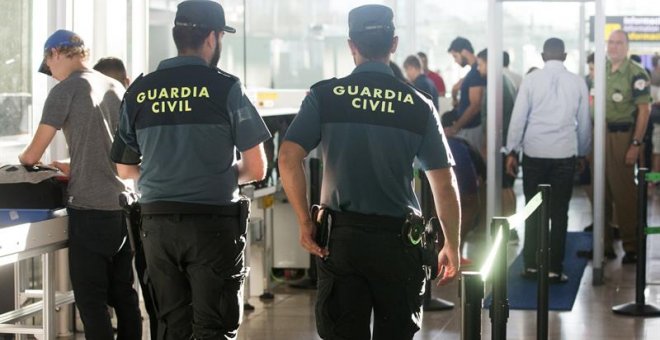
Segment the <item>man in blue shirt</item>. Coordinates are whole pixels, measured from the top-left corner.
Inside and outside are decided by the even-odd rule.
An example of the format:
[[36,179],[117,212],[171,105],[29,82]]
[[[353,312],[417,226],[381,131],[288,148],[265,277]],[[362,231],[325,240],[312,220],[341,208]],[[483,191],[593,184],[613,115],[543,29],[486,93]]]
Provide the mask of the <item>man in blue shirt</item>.
[[[413,190],[413,160],[417,157],[430,182],[445,237],[444,246],[437,258],[429,261],[438,263],[441,285],[454,278],[458,271],[459,235],[460,215],[455,177],[451,168],[453,161],[431,100],[412,87],[396,79],[388,65],[391,54],[396,50],[398,39],[394,34],[393,13],[390,8],[379,5],[367,5],[353,9],[349,14],[349,46],[357,68],[347,77],[322,81],[312,86],[288,132],[279,154],[279,167],[284,188],[297,216],[300,228],[300,244],[317,257],[319,275],[316,317],[319,335],[325,339],[372,339],[370,324],[372,312],[374,316],[373,339],[410,339],[420,329],[425,278],[420,246],[410,232],[412,223],[418,220],[419,204]],[[321,202],[331,228],[318,229],[308,209],[303,158],[318,145],[322,151],[323,171]],[[320,232],[330,233],[320,246],[313,237]]]
[[[527,203],[538,193],[538,184],[550,184],[552,188],[552,197],[550,211],[551,226],[549,282],[562,283],[569,279],[562,273],[569,203],[572,194],[573,182],[576,166],[576,156],[582,160],[589,150],[591,141],[591,121],[589,111],[589,99],[586,84],[582,78],[567,71],[563,63],[566,57],[563,40],[551,38],[544,43],[542,56],[545,63],[544,68],[528,75],[522,82],[514,107],[508,132],[506,150],[512,153],[506,159],[507,172],[514,177],[517,169],[517,156],[513,153],[523,150],[523,185]],[[525,227],[525,235],[523,252],[524,266],[523,277],[535,278],[537,271],[536,252],[538,247],[537,240],[537,229],[539,225],[539,214],[537,210],[528,220]]]
[[435,85],[427,75],[423,73],[422,63],[419,58],[415,55],[409,55],[405,60],[403,64],[404,70],[408,79],[417,89],[422,91],[431,96],[434,105],[437,111],[439,109],[438,92]]
[[[471,68],[467,75],[456,84],[452,90],[453,104],[457,111],[458,117],[457,121],[450,127],[445,129],[447,136],[457,136],[466,140],[474,147],[479,150],[482,148],[483,133],[480,114],[481,108],[481,102],[486,83],[486,79],[479,74],[477,66],[477,59],[474,54],[474,50],[470,41],[462,37],[457,37],[450,45],[448,51],[452,56],[457,64],[463,67],[470,65]],[[460,99],[457,97],[460,91]]]
[[[142,219],[141,237],[158,310],[160,339],[235,339],[242,316],[243,298],[243,284],[246,273],[243,256],[249,207],[248,202],[238,199],[238,184],[263,179],[265,171],[265,156],[262,143],[271,136],[263,121],[245,95],[238,78],[219,70],[216,65],[220,57],[221,40],[225,32],[234,33],[234,29],[225,25],[224,11],[216,1],[183,1],[178,6],[172,35],[178,50],[178,56],[161,62],[156,71],[135,81],[125,94],[118,132],[113,145],[112,156],[122,177],[139,178]],[[236,150],[242,159],[236,160]]]

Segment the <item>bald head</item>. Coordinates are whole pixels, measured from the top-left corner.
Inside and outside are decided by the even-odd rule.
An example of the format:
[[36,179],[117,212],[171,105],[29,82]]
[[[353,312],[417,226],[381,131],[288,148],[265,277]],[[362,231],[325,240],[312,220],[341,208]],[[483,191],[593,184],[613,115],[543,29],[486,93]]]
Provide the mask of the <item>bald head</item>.
[[550,38],[545,41],[543,48],[542,56],[544,61],[555,60],[561,61],[565,61],[566,57],[565,48],[564,42],[560,39],[556,38]]

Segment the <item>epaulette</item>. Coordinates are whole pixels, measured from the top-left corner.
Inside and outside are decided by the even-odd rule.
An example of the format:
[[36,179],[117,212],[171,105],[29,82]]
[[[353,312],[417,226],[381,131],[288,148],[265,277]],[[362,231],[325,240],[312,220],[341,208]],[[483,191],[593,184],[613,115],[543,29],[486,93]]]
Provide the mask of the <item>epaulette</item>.
[[412,84],[410,83],[406,83],[406,84],[414,89],[418,92],[425,96],[428,99],[433,100],[433,98],[430,94],[425,91],[422,90],[418,88]]
[[220,75],[235,81],[239,81],[240,79],[236,76],[231,74],[224,71],[219,68],[216,67],[217,73]]
[[129,93],[134,86],[136,86],[136,84],[140,82],[140,80],[144,78],[144,73],[141,73],[126,89],[125,93]]
[[332,82],[337,80],[336,76],[335,78],[334,76],[333,78],[322,80],[312,85],[310,88],[311,89],[327,84],[331,83]]

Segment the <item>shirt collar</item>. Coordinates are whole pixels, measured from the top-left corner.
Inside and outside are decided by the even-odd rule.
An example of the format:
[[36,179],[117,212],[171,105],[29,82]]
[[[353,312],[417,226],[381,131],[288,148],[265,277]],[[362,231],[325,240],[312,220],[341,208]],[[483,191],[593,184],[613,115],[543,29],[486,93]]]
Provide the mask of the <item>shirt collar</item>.
[[[629,58],[626,57],[618,69],[613,73],[624,73],[626,72],[628,68],[630,63],[631,63]],[[606,66],[607,74],[611,74],[612,63],[611,62],[608,58],[607,61]]]
[[202,58],[195,56],[178,56],[172,58],[166,59],[160,62],[157,69],[159,70],[166,69],[183,66],[197,65],[202,66],[209,66]]
[[545,62],[545,68],[556,69],[558,68],[565,69],[565,66],[562,61],[556,60],[549,60]]
[[353,74],[357,73],[366,72],[373,72],[382,73],[394,76],[394,74],[389,65],[385,64],[381,62],[372,61],[368,61],[359,65],[353,70]]

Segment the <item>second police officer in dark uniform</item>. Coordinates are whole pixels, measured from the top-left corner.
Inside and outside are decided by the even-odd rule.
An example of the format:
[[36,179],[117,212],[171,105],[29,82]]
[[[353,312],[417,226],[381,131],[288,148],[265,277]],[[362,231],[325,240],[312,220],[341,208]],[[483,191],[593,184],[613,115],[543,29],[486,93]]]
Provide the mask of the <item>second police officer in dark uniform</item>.
[[[440,269],[440,284],[450,281],[458,272],[459,225],[460,215],[455,177],[451,168],[453,161],[439,123],[432,101],[414,88],[396,79],[388,66],[390,56],[396,49],[399,38],[394,36],[393,14],[390,8],[379,5],[365,5],[349,12],[349,46],[357,67],[349,76],[320,82],[313,86],[288,131],[281,149],[279,166],[284,187],[300,223],[300,242],[305,249],[318,256],[319,274],[316,314],[318,332],[323,339],[370,339],[370,317],[374,313],[373,339],[411,339],[420,328],[425,277],[420,249],[403,231],[412,212],[419,211],[419,204],[413,191],[413,159],[418,158],[429,179],[443,226],[446,243],[437,258]],[[321,219],[328,219],[329,228],[320,230],[308,211],[304,170],[302,161],[319,143],[324,164],[321,202],[324,207]],[[330,233],[327,245],[320,246],[314,239],[315,233]]]
[[[203,0],[182,2],[178,7],[172,34],[178,50],[178,57],[162,61],[155,72],[136,80],[126,93],[117,137],[113,146],[113,160],[118,163],[119,174],[125,177],[138,177],[141,194],[142,224],[141,236],[143,241],[149,275],[152,280],[159,318],[159,339],[235,339],[241,318],[243,302],[242,294],[245,271],[243,255],[249,202],[239,200],[238,184],[262,179],[265,171],[265,159],[262,143],[270,137],[263,121],[245,95],[238,78],[217,69],[224,32],[234,33],[234,29],[225,25],[224,11],[217,2]],[[241,161],[236,161],[236,149],[241,153]]]

